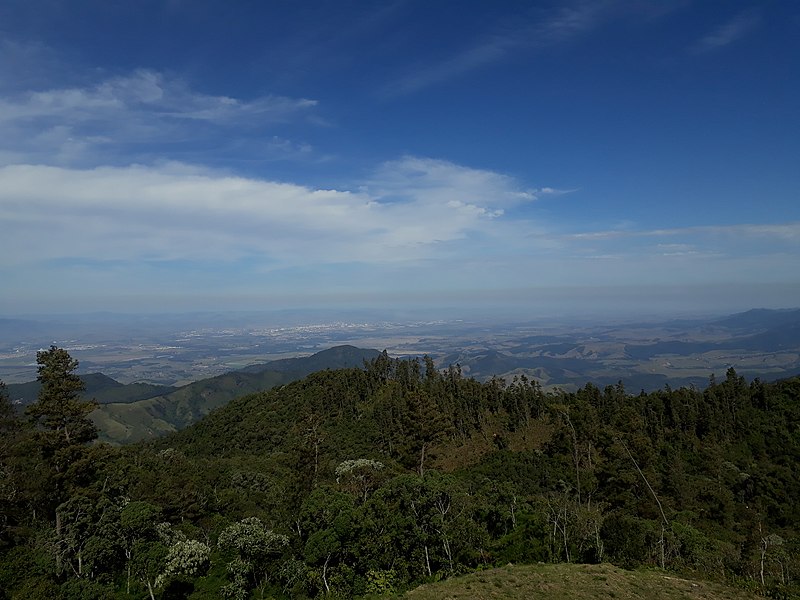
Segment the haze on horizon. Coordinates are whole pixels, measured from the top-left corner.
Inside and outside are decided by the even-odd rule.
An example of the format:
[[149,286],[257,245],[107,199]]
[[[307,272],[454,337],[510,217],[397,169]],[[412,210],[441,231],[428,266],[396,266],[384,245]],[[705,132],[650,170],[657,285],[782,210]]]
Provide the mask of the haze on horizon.
[[523,314],[532,311],[647,313],[723,312],[797,306],[800,298],[800,78],[800,6],[790,3],[616,0],[521,3],[397,1],[372,5],[354,2],[226,3],[215,0],[128,3],[27,1],[0,5],[0,315],[90,312],[163,312],[305,308],[426,309]]

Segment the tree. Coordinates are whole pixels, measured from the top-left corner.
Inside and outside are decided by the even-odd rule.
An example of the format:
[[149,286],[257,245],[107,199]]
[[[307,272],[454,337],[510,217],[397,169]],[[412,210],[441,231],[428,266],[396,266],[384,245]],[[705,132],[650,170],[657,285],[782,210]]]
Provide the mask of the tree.
[[18,429],[18,422],[14,407],[8,394],[7,388],[4,382],[0,379],[0,434],[3,434],[0,438],[0,457],[4,453],[8,444],[6,441],[8,435]]
[[120,513],[120,524],[119,533],[122,540],[127,570],[126,593],[130,593],[130,587],[134,555],[134,551],[137,547],[141,548],[146,547],[143,542],[152,541],[157,537],[156,528],[161,512],[159,508],[149,503],[141,501],[136,501],[125,504]]
[[20,429],[20,423],[16,416],[14,408],[9,396],[4,382],[0,379],[0,510],[0,536],[4,528],[7,512],[4,503],[12,500],[15,494],[12,470],[8,463],[15,448],[17,435]]
[[[211,550],[209,546],[197,540],[189,539],[179,539],[172,544],[167,553],[162,573],[156,578],[156,587],[162,587],[173,578],[182,576],[191,578],[201,574],[209,567]],[[147,589],[152,595],[152,586]]]
[[273,532],[257,517],[249,517],[227,527],[219,536],[218,545],[220,549],[234,555],[227,567],[233,581],[222,588],[223,596],[237,600],[249,597],[249,592],[253,587],[266,585],[270,575],[271,559],[280,555],[288,545],[289,541],[287,536]]
[[368,495],[376,485],[379,473],[384,468],[384,464],[379,461],[361,458],[362,459],[347,460],[339,464],[335,470],[336,480],[341,487],[350,493],[358,497],[362,503],[366,502]]
[[424,476],[426,459],[429,458],[431,447],[446,436],[451,430],[450,424],[436,403],[436,399],[423,390],[410,392],[406,397],[407,409],[405,416],[406,421],[404,428],[407,434],[406,446],[410,461],[416,458],[418,475]]
[[187,538],[181,531],[175,529],[168,523],[158,523],[151,529],[150,519],[158,514],[156,508],[145,503],[138,503],[123,521],[127,521],[125,527],[133,527],[142,526],[149,530],[146,535],[134,539],[129,553],[131,557],[128,568],[131,573],[145,585],[151,600],[155,600],[155,591],[160,588],[167,588],[185,578],[191,579],[203,575],[209,566],[211,550],[209,546],[199,541]]
[[139,580],[146,585],[151,600],[155,600],[154,588],[158,579],[162,572],[165,561],[166,562],[169,548],[161,541],[137,540],[134,544],[132,555],[132,571]]
[[327,593],[332,592],[332,587],[330,573],[347,562],[351,554],[357,547],[354,538],[357,528],[358,514],[353,497],[326,486],[321,486],[314,490],[304,503],[300,512],[300,519],[303,534],[306,539],[304,549],[304,557],[307,565],[320,568],[321,579]]
[[83,577],[85,573],[84,564],[84,550],[88,541],[92,535],[97,517],[95,503],[90,499],[84,496],[74,496],[56,509],[56,523],[54,543],[54,549],[56,556],[56,563],[58,571],[71,569],[76,577]]
[[0,469],[7,458],[15,453],[17,438],[23,427],[23,423],[19,418],[7,390],[5,383],[0,379]]
[[[43,447],[46,454],[55,455],[58,451],[73,445],[82,445],[97,438],[97,428],[87,415],[96,408],[96,403],[80,400],[80,394],[85,388],[83,382],[75,373],[79,362],[71,358],[68,352],[53,345],[49,350],[37,352],[38,373],[37,380],[42,384],[37,401],[27,409],[27,413],[37,426],[41,427],[44,440]],[[54,466],[58,472],[65,466],[57,461]]]

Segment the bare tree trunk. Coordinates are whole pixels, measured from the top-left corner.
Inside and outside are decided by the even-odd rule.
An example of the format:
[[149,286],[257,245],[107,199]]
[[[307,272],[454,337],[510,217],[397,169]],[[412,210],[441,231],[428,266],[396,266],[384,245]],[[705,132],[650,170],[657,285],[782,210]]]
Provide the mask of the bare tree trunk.
[[628,448],[621,439],[619,440],[629,456],[636,469],[646,484],[657,504],[663,520],[660,541],[660,565],[663,570],[665,567],[665,528],[669,526],[669,523],[666,517],[661,503],[655,491],[640,468],[637,462]]
[[567,533],[566,529],[567,517],[567,507],[565,501],[564,512],[564,518],[561,529],[563,537],[564,546],[566,559],[567,563],[571,562],[568,543]]
[[[58,539],[60,545],[61,535],[61,517],[60,513],[56,510],[56,523],[55,527],[56,531],[56,535]],[[57,549],[55,558],[56,566],[56,570],[59,574],[62,568],[61,561],[61,553],[59,549]]]
[[761,523],[759,523],[760,551],[760,578],[762,589],[765,585],[764,568],[765,561],[768,545],[768,540],[764,537],[762,529]]
[[316,486],[319,469],[320,445],[324,441],[324,437],[319,431],[321,424],[319,417],[313,413],[307,418],[308,426],[306,430],[306,439],[312,446],[314,454],[314,471],[312,485]]
[[595,541],[597,552],[598,562],[602,563],[604,555],[604,545],[600,533],[600,524],[596,521],[594,525],[595,535]]
[[513,530],[516,526],[516,518],[515,514],[516,502],[516,495],[512,495],[512,501],[510,505],[510,510],[512,522],[512,528]]
[[620,442],[628,454],[638,472],[645,482],[649,490],[653,496],[656,501],[660,511],[664,524],[668,526],[669,524],[664,512],[662,505],[657,495],[644,474],[641,470],[638,464],[631,453],[627,446],[620,440]]
[[427,545],[425,545],[424,548],[425,552],[426,566],[428,577],[432,577],[432,573],[430,565],[429,554]]
[[318,476],[319,466],[319,441],[315,439],[314,448],[314,476],[313,480],[315,484]]
[[442,534],[443,540],[443,548],[447,557],[449,565],[449,568],[451,575],[454,573],[453,560],[450,546],[449,541],[446,535]]
[[580,460],[577,437],[576,431],[567,412],[562,412],[562,414],[570,428],[573,448],[573,460],[575,465],[576,475],[576,485],[577,499],[579,506],[581,503],[581,493],[580,470]]
[[322,574],[323,582],[326,588],[326,592],[330,593],[330,588],[327,579],[327,569],[331,556],[330,552],[326,558],[323,568]]

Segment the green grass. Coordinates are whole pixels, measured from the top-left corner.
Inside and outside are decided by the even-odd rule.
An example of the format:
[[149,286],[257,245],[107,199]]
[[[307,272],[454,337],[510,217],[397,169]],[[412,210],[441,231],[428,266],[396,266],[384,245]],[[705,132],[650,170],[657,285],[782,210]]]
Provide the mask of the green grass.
[[561,600],[584,600],[613,598],[623,600],[643,599],[652,600],[695,599],[714,600],[742,600],[754,598],[752,593],[714,583],[687,579],[660,571],[628,571],[606,564],[594,565],[556,564],[552,565],[509,566],[480,572],[432,584],[424,585],[408,592],[401,597],[413,600],[513,600],[536,599]]

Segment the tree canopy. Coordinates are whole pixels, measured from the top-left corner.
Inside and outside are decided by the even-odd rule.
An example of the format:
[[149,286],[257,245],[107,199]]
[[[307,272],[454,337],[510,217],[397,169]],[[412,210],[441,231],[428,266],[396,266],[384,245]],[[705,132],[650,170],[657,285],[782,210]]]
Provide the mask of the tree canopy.
[[0,426],[14,432],[12,444],[0,445],[0,598],[220,598],[351,596],[398,591],[415,584],[507,562],[611,562],[625,567],[650,566],[736,582],[751,591],[786,597],[798,593],[800,522],[800,377],[771,383],[745,380],[732,369],[705,389],[685,388],[630,394],[621,384],[601,389],[589,384],[573,393],[544,391],[527,378],[481,383],[463,376],[457,367],[438,371],[430,361],[394,360],[383,354],[363,367],[320,372],[276,389],[240,397],[183,432],[148,443],[118,449],[95,443],[88,415],[92,404],[79,401],[80,381],[69,353],[54,347],[40,354],[41,396],[24,421],[8,410],[0,414]]

